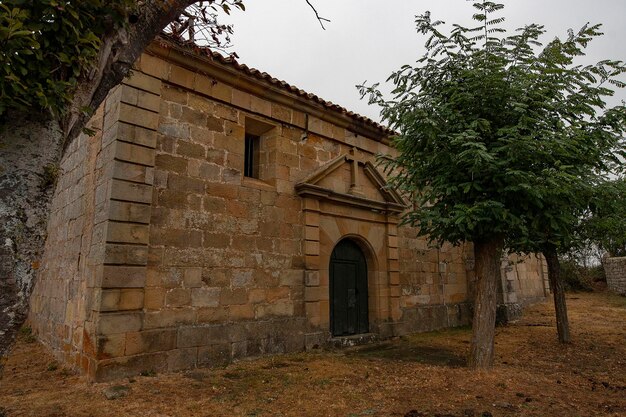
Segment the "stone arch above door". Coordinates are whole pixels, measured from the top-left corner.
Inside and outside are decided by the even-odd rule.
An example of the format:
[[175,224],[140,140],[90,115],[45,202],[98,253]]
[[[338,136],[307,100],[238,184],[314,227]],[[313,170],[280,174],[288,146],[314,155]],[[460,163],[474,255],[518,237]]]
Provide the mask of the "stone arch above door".
[[370,331],[385,337],[391,335],[391,323],[400,318],[400,298],[397,231],[398,216],[405,207],[403,200],[396,192],[387,188],[384,178],[371,163],[360,160],[354,152],[336,158],[310,175],[296,186],[296,191],[303,199],[305,227],[305,310],[309,325],[313,329],[318,329],[326,338],[330,338],[330,311],[329,266],[333,248],[342,240],[348,238],[356,242],[365,254],[368,264],[368,310]]

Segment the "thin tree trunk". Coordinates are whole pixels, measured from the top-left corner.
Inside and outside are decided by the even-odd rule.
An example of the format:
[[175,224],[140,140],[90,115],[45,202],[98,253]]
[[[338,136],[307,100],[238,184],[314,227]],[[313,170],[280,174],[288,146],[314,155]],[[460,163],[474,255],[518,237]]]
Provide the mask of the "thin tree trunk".
[[48,115],[34,113],[28,116],[21,114],[10,114],[0,128],[0,375],[2,371],[3,359],[10,349],[27,315],[29,298],[32,290],[36,271],[46,237],[46,227],[55,178],[58,172],[63,135],[58,123]]
[[556,249],[553,245],[549,245],[544,248],[543,254],[547,262],[549,283],[553,293],[557,325],[558,339],[560,343],[570,343],[571,341],[565,296],[563,285],[560,274],[560,264],[556,250]]
[[468,366],[475,369],[488,369],[493,365],[494,355],[494,343],[497,299],[497,285],[500,275],[500,264],[504,241],[503,237],[499,236],[493,238],[474,242],[475,260],[475,268],[477,279],[471,342]]

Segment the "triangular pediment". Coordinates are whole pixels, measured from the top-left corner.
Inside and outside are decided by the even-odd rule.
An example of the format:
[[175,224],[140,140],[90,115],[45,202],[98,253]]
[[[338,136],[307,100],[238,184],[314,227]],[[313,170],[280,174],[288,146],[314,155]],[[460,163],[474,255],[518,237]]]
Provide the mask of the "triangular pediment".
[[389,188],[384,177],[371,162],[358,160],[353,152],[335,158],[313,172],[295,186],[296,191],[298,195],[323,200],[329,200],[340,204],[356,206],[373,210],[398,213],[404,210],[405,203],[399,194],[394,190]]

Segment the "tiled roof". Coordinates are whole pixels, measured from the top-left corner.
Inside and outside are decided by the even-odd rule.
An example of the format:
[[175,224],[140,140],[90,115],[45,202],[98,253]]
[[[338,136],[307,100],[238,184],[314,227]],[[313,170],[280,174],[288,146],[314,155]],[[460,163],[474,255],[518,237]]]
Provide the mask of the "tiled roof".
[[232,56],[225,56],[218,52],[214,51],[207,47],[203,47],[186,41],[182,41],[170,35],[163,33],[161,37],[195,54],[209,58],[259,80],[264,81],[283,90],[291,93],[315,103],[322,105],[326,109],[345,115],[354,120],[379,130],[386,135],[393,135],[394,131],[383,125],[371,119],[348,110],[341,106],[325,100],[315,94],[309,93],[299,88],[284,81],[276,78],[267,73],[240,63]]

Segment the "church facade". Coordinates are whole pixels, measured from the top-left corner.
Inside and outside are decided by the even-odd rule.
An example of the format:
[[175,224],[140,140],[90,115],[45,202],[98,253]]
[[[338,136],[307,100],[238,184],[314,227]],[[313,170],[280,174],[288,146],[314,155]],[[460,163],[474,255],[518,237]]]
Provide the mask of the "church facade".
[[[388,138],[392,132],[372,121],[222,56],[159,38],[141,56],[131,77],[112,91],[89,125],[97,134],[77,138],[65,154],[55,195],[45,251],[31,303],[30,324],[37,335],[63,359],[99,381],[150,371],[168,371],[224,364],[239,358],[343,345],[470,323],[474,273],[472,245],[432,247],[410,227],[398,225],[408,202],[389,188],[376,163],[376,154],[394,154]],[[546,298],[546,265],[534,256],[503,261],[500,302],[511,307]]]

